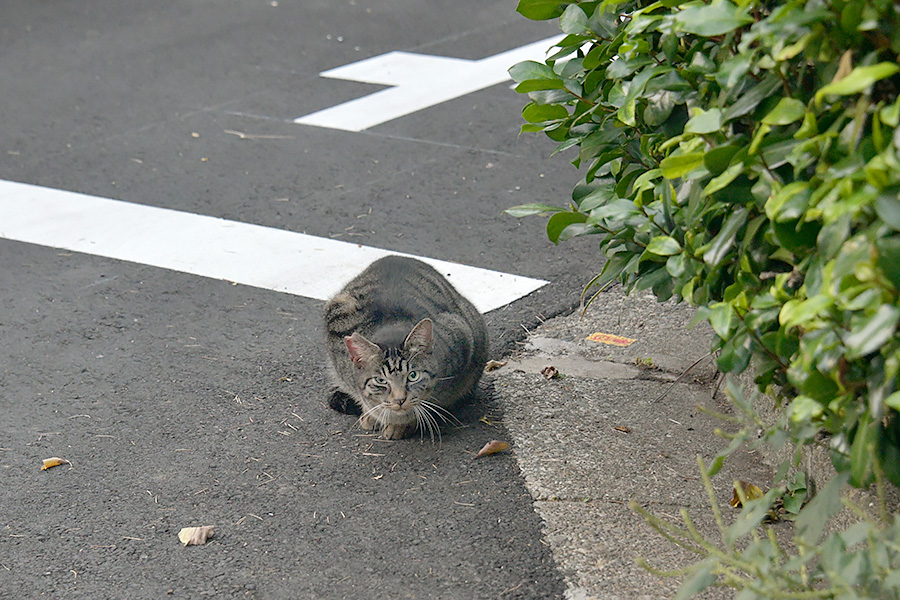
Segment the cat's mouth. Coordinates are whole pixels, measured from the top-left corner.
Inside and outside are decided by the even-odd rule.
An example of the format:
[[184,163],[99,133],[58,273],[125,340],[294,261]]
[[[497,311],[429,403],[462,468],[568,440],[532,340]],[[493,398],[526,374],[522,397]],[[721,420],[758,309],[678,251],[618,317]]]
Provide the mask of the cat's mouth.
[[403,400],[405,401],[399,402],[383,403],[383,406],[389,410],[395,413],[405,413],[411,411],[413,408],[413,403],[407,400]]

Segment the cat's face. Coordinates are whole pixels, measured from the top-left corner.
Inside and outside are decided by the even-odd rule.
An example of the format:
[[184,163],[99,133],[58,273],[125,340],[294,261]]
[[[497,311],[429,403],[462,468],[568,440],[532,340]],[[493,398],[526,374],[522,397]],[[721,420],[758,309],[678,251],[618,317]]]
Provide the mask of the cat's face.
[[401,348],[384,349],[357,333],[345,338],[350,359],[356,367],[357,380],[361,394],[368,406],[364,406],[364,413],[382,425],[425,424],[433,411],[431,399],[437,370],[432,352],[433,344],[433,325],[428,318],[417,324],[408,335]]
[[401,413],[429,398],[433,387],[434,372],[429,370],[428,357],[421,354],[409,355],[405,352],[394,351],[383,355],[380,362],[376,360],[361,376],[363,396],[372,404],[382,404],[391,411]]

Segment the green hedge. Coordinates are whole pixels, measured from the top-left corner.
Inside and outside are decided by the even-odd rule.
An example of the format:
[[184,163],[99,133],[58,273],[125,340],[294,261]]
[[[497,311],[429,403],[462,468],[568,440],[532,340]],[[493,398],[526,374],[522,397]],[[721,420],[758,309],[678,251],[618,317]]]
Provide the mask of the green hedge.
[[565,36],[544,61],[515,64],[509,73],[531,100],[523,109],[523,132],[545,132],[583,173],[569,205],[531,204],[508,209],[513,216],[548,214],[547,235],[554,242],[596,233],[607,262],[585,289],[588,298],[617,280],[629,290],[651,289],[661,301],[672,297],[693,303],[713,327],[719,368],[726,373],[741,373],[752,363],[759,387],[784,401],[788,432],[773,432],[801,445],[824,433],[830,441],[834,466],[856,486],[865,486],[881,471],[892,484],[900,485],[900,302],[900,102],[896,99],[900,80],[900,3],[839,0],[647,2],[520,0],[518,11],[530,19],[557,19]]

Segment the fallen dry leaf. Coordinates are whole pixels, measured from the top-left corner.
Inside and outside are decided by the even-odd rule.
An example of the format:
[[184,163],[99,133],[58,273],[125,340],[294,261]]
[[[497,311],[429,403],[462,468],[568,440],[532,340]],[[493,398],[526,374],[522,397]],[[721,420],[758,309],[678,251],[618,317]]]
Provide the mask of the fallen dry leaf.
[[626,434],[631,432],[630,428],[629,428],[625,426],[615,426],[614,428],[615,430]]
[[637,341],[634,339],[628,338],[611,334],[599,332],[594,332],[586,338],[587,341],[591,341],[608,345],[612,345],[622,347],[626,347]]
[[47,459],[43,459],[42,464],[41,470],[46,470],[51,468],[57,466],[64,464],[69,464],[69,461],[58,457],[52,457]]
[[501,368],[507,364],[507,361],[502,361],[504,362],[493,360],[489,360],[486,364],[484,370],[486,372],[491,372]]
[[761,498],[764,496],[763,491],[757,486],[747,482],[742,481],[738,481],[734,490],[733,497],[730,502],[731,506],[735,508],[740,508],[742,504],[738,490],[738,485],[747,500],[753,500]]
[[476,459],[503,451],[509,448],[509,444],[505,442],[497,440],[492,440],[486,444],[477,454],[475,457]]
[[189,545],[202,545],[206,543],[207,539],[213,537],[214,526],[201,526],[197,527],[186,527],[181,529],[178,535],[179,540],[186,546]]
[[561,377],[561,376],[557,369],[553,366],[549,366],[542,369],[541,373],[547,380],[552,379]]

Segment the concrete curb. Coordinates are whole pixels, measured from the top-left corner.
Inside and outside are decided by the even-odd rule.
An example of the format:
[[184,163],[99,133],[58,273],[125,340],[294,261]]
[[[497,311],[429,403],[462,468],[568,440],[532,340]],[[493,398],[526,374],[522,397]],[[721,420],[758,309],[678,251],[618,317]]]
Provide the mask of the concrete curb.
[[[638,557],[663,570],[676,570],[696,561],[696,556],[664,539],[627,505],[633,500],[657,515],[677,522],[680,510],[686,509],[701,532],[710,540],[719,537],[699,475],[696,458],[699,453],[707,462],[727,444],[715,431],[729,426],[701,411],[701,407],[728,414],[732,407],[716,387],[717,373],[709,352],[712,333],[706,325],[687,330],[694,311],[690,306],[656,302],[652,295],[627,296],[619,288],[601,295],[583,317],[580,311],[545,321],[528,335],[518,352],[493,377],[495,396],[504,413],[504,422],[512,437],[513,447],[536,510],[545,522],[544,538],[565,576],[568,600],[671,598],[680,581],[655,577],[636,563]],[[717,502],[729,519],[738,513],[728,508],[736,479],[768,485],[788,450],[777,453],[762,449],[755,453],[740,451],[731,456],[713,482]],[[825,445],[807,449],[800,467],[820,486],[834,475]],[[608,345],[585,339],[597,332],[634,340],[627,346]],[[874,506],[874,492],[852,489],[849,498],[863,506]],[[774,423],[774,400],[760,395],[756,401],[761,414]],[[831,530],[843,529],[857,520],[847,509],[828,525]],[[708,588],[700,598],[730,598],[731,589]],[[749,373],[741,381],[748,395],[756,388]],[[549,379],[541,372],[552,365],[560,376]],[[890,490],[889,502],[899,506],[897,490]],[[775,526],[790,537],[790,524]]]

